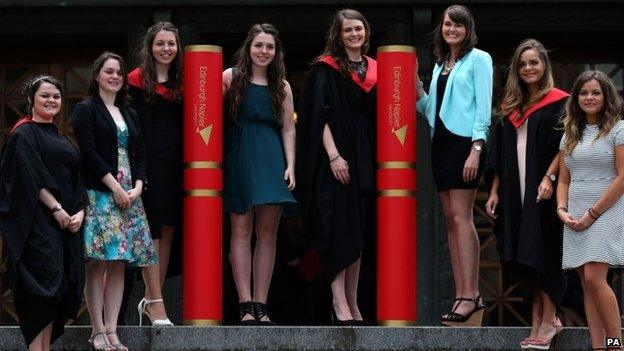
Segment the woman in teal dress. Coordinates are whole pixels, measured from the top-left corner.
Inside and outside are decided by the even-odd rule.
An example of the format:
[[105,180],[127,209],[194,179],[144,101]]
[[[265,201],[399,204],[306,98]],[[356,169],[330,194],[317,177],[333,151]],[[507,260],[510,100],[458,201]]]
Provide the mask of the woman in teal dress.
[[145,179],[145,155],[136,115],[126,104],[127,88],[125,63],[121,57],[105,51],[92,65],[92,77],[89,88],[89,97],[75,106],[72,118],[73,128],[81,150],[83,175],[89,200],[84,221],[84,246],[86,265],[85,299],[91,319],[92,333],[89,341],[93,350],[127,350],[115,332],[124,289],[124,271],[126,264],[141,267],[158,264],[158,258],[151,238],[144,208],[140,197]]
[[[291,88],[286,80],[282,49],[277,30],[271,24],[254,24],[235,56],[235,67],[223,71],[223,89],[227,108],[231,118],[231,127],[226,136],[224,179],[224,210],[230,214],[231,228],[230,259],[239,300],[241,325],[275,324],[269,318],[266,302],[274,264],[277,232],[283,206],[296,203],[289,191],[295,188],[294,166],[295,162],[295,132],[293,116],[293,102]],[[256,242],[252,255],[251,238],[255,226]],[[253,271],[253,295],[251,285]]]

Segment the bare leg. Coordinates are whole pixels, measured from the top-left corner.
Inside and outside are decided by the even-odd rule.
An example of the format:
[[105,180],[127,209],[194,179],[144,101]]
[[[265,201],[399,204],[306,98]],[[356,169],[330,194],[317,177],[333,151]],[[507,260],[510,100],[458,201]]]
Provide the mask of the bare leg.
[[[447,229],[447,238],[448,244],[455,291],[455,298],[462,297],[459,290],[462,285],[461,276],[459,271],[458,252],[454,223],[452,220],[452,212],[450,196],[450,192],[446,190],[438,192],[441,203]],[[455,308],[456,303],[455,302],[452,308]]]
[[[251,290],[251,273],[252,265],[251,242],[251,238],[253,227],[253,220],[254,214],[253,209],[243,214],[237,214],[233,213],[230,215],[231,221],[230,263],[231,262],[234,279],[238,294],[239,302],[252,301]],[[255,319],[250,314],[243,316],[242,320],[250,320]]]
[[[147,300],[155,300],[163,298],[161,289],[162,287],[162,280],[160,274],[162,263],[162,239],[153,239],[153,243],[159,259],[159,263],[154,265],[146,266],[141,269],[142,274],[145,285],[145,294],[144,298]],[[145,305],[152,320],[161,319],[167,319],[166,309],[164,303],[160,302],[156,302]]]
[[[52,327],[52,323],[50,323],[38,334],[28,346],[28,351],[48,351],[50,347],[50,339]],[[47,332],[47,337],[45,336]],[[47,341],[47,346],[46,344]]]
[[359,309],[357,299],[357,294],[359,278],[361,262],[361,257],[344,270],[345,272],[345,283],[346,297],[347,301],[352,317],[356,320],[363,320],[362,316]]
[[533,292],[532,297],[532,306],[531,311],[532,309],[531,322],[531,330],[529,338],[533,339],[537,338],[540,326],[542,322],[542,301],[541,297],[540,290],[536,288]]
[[42,340],[42,335],[40,332],[40,334],[36,336],[33,340],[28,346],[28,350],[31,351],[43,351]]
[[348,305],[345,290],[346,270],[343,270],[336,275],[331,284],[332,296],[332,302],[334,311],[337,318],[342,321],[348,320],[352,320],[353,318]]
[[576,270],[581,281],[582,286],[584,293],[583,295],[584,299],[584,305],[590,337],[592,347],[604,347],[605,332],[604,327],[598,315],[597,309],[588,293],[586,291],[585,285],[586,287],[584,271],[585,266],[578,267]]
[[[478,282],[479,276],[478,274],[480,250],[478,235],[473,220],[473,206],[476,190],[470,189],[454,189],[450,191],[450,213],[447,214],[455,231],[455,236],[451,239],[456,241],[457,255],[455,268],[459,271],[460,278],[459,279],[460,285],[456,289],[458,295],[469,298],[473,298],[479,295]],[[474,303],[465,302],[458,305],[455,312],[464,315],[470,313],[475,307]]]
[[88,261],[85,265],[85,299],[91,322],[92,329],[91,336],[101,333],[103,333],[94,338],[93,342],[95,346],[102,346],[108,343],[108,340],[105,334],[106,330],[103,315],[104,306],[105,278],[107,267],[107,261]]
[[[592,329],[590,324],[590,334],[593,347],[604,347],[604,337],[615,338],[621,339],[621,323],[619,309],[615,295],[606,280],[609,267],[606,263],[591,262],[584,265],[583,270],[584,280],[582,280],[584,294],[589,297],[590,303],[594,306],[597,319],[600,320],[602,329],[602,341],[592,335]],[[601,342],[596,346],[595,342]],[[588,317],[588,324],[590,323]]]
[[161,290],[166,277],[168,267],[170,259],[172,244],[175,233],[176,228],[173,226],[161,226],[161,238],[158,243],[159,249],[159,265],[159,274]]
[[88,261],[85,266],[85,298],[86,304],[90,317],[92,328],[92,335],[105,331],[105,327],[103,317],[104,295],[104,277],[106,270],[107,261]]
[[281,207],[277,205],[260,205],[255,207],[256,237],[256,242],[253,257],[253,301],[265,303],[267,302],[269,288],[274,266],[276,247],[277,234],[281,213]]
[[545,292],[540,290],[539,293],[542,306],[542,312],[541,317],[542,321],[537,338],[547,340],[552,339],[556,332],[555,324],[559,324],[556,318],[556,307],[554,303],[550,298]]
[[118,316],[123,295],[125,262],[121,261],[108,261],[106,269],[106,275],[104,295],[104,316],[106,332],[116,332]]
[[50,349],[51,340],[52,328],[52,323],[51,323],[46,326],[42,332],[41,337],[42,335],[42,350],[45,351],[49,351]]

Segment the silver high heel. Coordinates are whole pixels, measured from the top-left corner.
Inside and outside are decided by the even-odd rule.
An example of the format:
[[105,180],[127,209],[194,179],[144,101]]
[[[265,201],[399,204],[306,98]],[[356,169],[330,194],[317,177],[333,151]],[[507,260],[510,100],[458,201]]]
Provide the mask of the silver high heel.
[[157,319],[153,320],[147,310],[147,306],[152,303],[163,302],[163,299],[158,299],[150,300],[143,297],[139,302],[137,308],[139,316],[139,325],[142,326],[142,319],[144,314],[150,321],[153,326],[175,326],[168,318],[164,319]]

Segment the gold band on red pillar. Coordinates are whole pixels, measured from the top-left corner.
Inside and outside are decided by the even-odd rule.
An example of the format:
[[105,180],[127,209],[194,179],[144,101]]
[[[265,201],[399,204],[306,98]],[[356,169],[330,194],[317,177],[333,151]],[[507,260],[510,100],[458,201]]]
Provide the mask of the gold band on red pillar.
[[415,47],[399,45],[378,47],[377,54],[378,65],[377,98],[377,188],[378,192],[377,207],[377,227],[378,231],[377,260],[377,319],[381,325],[394,326],[415,324],[417,317],[417,300],[416,213],[416,142],[415,85],[414,76],[416,53]]
[[183,88],[184,92],[184,229],[183,319],[185,325],[219,325],[222,320],[222,174],[221,166],[222,162],[222,51],[220,47],[211,45],[194,45],[185,47]]

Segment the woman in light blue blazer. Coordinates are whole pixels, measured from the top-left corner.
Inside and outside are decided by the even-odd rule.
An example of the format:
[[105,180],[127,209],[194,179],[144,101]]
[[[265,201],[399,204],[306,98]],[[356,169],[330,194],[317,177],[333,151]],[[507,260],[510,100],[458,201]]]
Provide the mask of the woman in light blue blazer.
[[489,54],[473,47],[477,41],[473,16],[465,6],[453,5],[444,10],[440,24],[434,32],[434,52],[436,60],[428,95],[423,89],[423,85],[419,78],[416,79],[419,99],[417,103],[418,112],[426,117],[432,131],[432,165],[435,183],[440,197],[446,221],[450,254],[455,287],[455,298],[452,310],[441,317],[442,324],[454,326],[466,326],[481,325],[483,305],[478,286],[479,241],[473,220],[473,204],[482,168],[484,154],[482,149],[487,137],[491,116],[492,83],[493,75],[492,59]]

